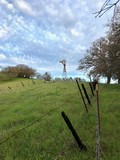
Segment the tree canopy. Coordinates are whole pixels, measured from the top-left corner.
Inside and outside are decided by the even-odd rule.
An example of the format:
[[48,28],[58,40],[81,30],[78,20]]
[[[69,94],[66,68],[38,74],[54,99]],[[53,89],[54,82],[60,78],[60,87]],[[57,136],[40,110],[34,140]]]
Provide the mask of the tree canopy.
[[14,66],[9,66],[1,70],[3,71],[0,71],[4,74],[8,75],[10,77],[17,77],[30,78],[30,77],[35,75],[36,71],[35,69],[31,68],[26,65],[22,64],[19,64],[19,65],[12,67]]
[[93,42],[90,48],[86,51],[87,53],[87,54],[84,58],[79,61],[78,70],[87,70],[89,75],[92,75],[93,77],[98,76],[107,77],[107,83],[110,83],[110,79],[118,80],[118,83],[120,83],[120,7],[118,7],[117,6],[115,15],[114,17],[108,25],[108,31],[106,36],[104,37],[102,37]]

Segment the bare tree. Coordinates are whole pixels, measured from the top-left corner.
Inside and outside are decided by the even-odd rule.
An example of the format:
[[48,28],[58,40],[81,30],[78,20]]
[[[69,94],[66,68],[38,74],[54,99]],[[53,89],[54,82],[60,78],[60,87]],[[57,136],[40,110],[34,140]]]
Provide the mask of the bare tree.
[[94,14],[96,14],[95,18],[96,17],[100,17],[106,12],[112,8],[114,7],[115,9],[116,5],[120,2],[120,0],[116,0],[115,2],[111,4],[111,0],[106,0],[99,11],[95,12]]

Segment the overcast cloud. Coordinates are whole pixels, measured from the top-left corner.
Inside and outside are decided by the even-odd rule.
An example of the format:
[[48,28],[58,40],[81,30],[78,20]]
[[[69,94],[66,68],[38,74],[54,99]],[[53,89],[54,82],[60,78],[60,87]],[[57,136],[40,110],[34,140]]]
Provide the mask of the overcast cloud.
[[4,67],[9,66],[13,66],[19,64],[25,64],[36,69],[40,73],[44,74],[47,70],[54,76],[62,76],[62,66],[59,62],[59,60],[66,59],[67,61],[67,72],[68,76],[81,76],[82,73],[76,70],[78,65],[78,61],[84,56],[86,49],[88,49],[93,41],[100,37],[105,35],[106,28],[105,25],[110,18],[112,17],[113,11],[112,9],[100,18],[95,18],[95,15],[93,13],[99,10],[104,2],[104,0],[66,0],[0,0],[0,66]]

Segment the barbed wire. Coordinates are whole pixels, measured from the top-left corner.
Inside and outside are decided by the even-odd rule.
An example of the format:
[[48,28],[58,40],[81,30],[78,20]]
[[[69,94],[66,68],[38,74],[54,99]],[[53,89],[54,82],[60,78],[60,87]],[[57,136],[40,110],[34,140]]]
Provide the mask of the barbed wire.
[[20,129],[10,136],[1,142],[0,141],[0,145],[1,145],[9,140],[13,137],[17,135],[19,133],[30,127],[35,124],[35,123],[40,122],[41,119],[51,113],[56,111],[58,109],[62,107],[72,99],[76,97],[76,95],[74,96],[69,98],[69,99],[59,106],[45,113],[38,119],[34,121],[28,125]]
[[[20,129],[10,136],[1,142],[0,141],[0,145],[1,145],[9,140],[15,136],[19,133],[30,127],[35,124],[35,123],[40,122],[41,119],[51,113],[62,107],[72,99],[77,96],[76,95],[75,93],[75,96],[74,96],[70,98],[69,99],[59,106],[49,111],[44,114],[38,119],[34,121],[28,125]],[[87,88],[88,90],[88,87]],[[78,92],[79,94],[79,91]],[[85,113],[84,112],[84,114],[85,114]]]
[[[56,111],[60,108],[64,106],[65,104],[69,102],[74,98],[76,97],[76,94],[73,96],[72,96],[63,103],[57,107],[52,109],[44,114],[38,119],[34,121],[28,125],[20,129],[7,138],[1,142],[0,141],[0,145],[4,144],[5,143],[10,140],[10,139],[14,137],[21,132],[35,124],[41,121],[41,119],[45,117],[51,113],[55,112]],[[88,116],[89,115],[85,112],[84,112],[81,119],[80,120],[79,127],[80,125],[79,129],[83,127],[84,123]],[[79,95],[79,91],[75,93],[78,93],[77,94],[78,97]],[[91,100],[93,96],[91,94]],[[81,103],[82,105],[82,101],[78,101]],[[74,105],[73,103],[72,107]],[[102,88],[104,87],[103,85]],[[88,87],[87,88],[88,90]],[[90,88],[89,89],[90,91]]]

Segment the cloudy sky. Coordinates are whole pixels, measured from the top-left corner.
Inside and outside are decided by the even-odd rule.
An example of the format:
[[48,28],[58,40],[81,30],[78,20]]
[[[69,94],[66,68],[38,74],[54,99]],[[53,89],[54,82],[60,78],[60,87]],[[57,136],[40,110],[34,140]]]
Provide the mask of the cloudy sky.
[[81,72],[76,70],[78,65],[78,61],[82,58],[93,41],[102,36],[104,36],[107,29],[105,25],[109,19],[113,16],[113,8],[100,18],[95,18],[94,12],[99,11],[101,7],[105,0],[0,0],[0,66],[4,67],[9,66],[14,66],[18,64],[25,64],[36,69],[41,74],[45,73],[46,71],[51,73],[53,77],[57,76],[61,77],[62,73],[63,66],[58,62],[63,59],[66,59],[67,63],[67,72],[68,76],[84,76]]

